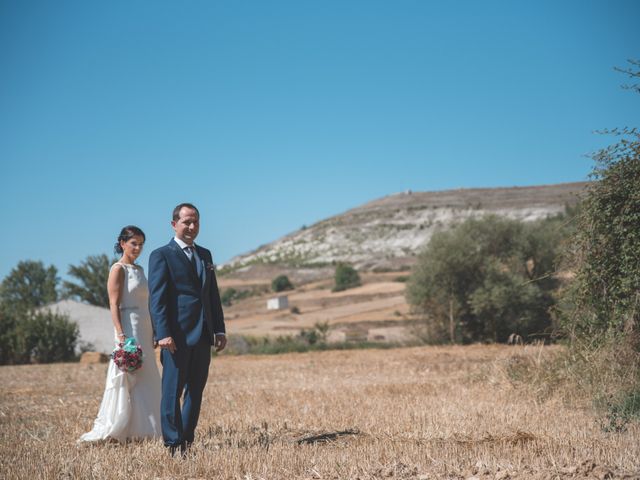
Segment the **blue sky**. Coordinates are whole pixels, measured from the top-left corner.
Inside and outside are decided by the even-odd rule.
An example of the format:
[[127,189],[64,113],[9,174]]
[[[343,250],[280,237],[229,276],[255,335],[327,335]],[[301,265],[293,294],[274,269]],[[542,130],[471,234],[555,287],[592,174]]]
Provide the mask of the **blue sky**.
[[121,226],[136,223],[148,234],[143,266],[150,251],[171,239],[170,212],[175,204],[187,200],[199,206],[203,218],[199,243],[210,248],[220,263],[298,228],[382,196],[408,189],[423,191],[465,187],[529,185],[585,180],[592,164],[584,155],[611,141],[593,133],[600,128],[640,124],[638,96],[619,88],[626,78],[612,69],[640,56],[640,1],[585,1],[303,1],[18,1],[0,0],[0,154],[2,181],[0,200],[8,209],[1,237],[0,277],[4,277],[20,260],[33,259],[57,266],[61,275],[90,254],[109,253]]

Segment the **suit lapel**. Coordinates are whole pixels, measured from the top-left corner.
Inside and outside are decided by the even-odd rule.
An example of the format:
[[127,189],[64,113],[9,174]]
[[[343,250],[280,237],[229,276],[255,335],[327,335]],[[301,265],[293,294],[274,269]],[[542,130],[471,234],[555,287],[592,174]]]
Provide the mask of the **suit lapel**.
[[172,239],[169,245],[174,251],[178,260],[182,263],[183,267],[189,271],[191,276],[194,283],[200,283],[200,279],[198,277],[197,272],[195,272],[192,265],[184,252],[176,242]]

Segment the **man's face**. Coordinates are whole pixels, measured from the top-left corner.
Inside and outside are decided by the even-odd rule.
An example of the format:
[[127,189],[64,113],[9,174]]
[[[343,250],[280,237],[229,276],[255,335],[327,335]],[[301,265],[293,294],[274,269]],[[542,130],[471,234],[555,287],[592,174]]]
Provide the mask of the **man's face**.
[[190,245],[193,243],[199,232],[199,217],[195,210],[187,207],[182,207],[179,213],[179,220],[171,222],[172,226],[176,233],[177,238]]

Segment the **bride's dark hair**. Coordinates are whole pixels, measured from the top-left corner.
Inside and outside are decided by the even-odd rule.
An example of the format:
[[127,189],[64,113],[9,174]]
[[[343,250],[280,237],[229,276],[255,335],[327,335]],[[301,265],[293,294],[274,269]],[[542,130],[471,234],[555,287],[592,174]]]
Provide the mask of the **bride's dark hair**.
[[130,225],[123,227],[118,237],[114,247],[115,254],[122,254],[123,250],[120,244],[122,241],[126,242],[135,236],[141,236],[144,242],[146,239],[145,234],[139,227]]

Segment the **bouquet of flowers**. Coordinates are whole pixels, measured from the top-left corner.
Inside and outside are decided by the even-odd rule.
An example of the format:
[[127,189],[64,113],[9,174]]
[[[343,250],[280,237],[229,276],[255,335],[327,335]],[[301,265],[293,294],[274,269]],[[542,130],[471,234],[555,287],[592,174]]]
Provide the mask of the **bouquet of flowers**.
[[133,372],[142,367],[143,359],[143,353],[141,347],[133,337],[129,337],[123,342],[118,344],[112,353],[111,356],[116,366],[123,372]]

